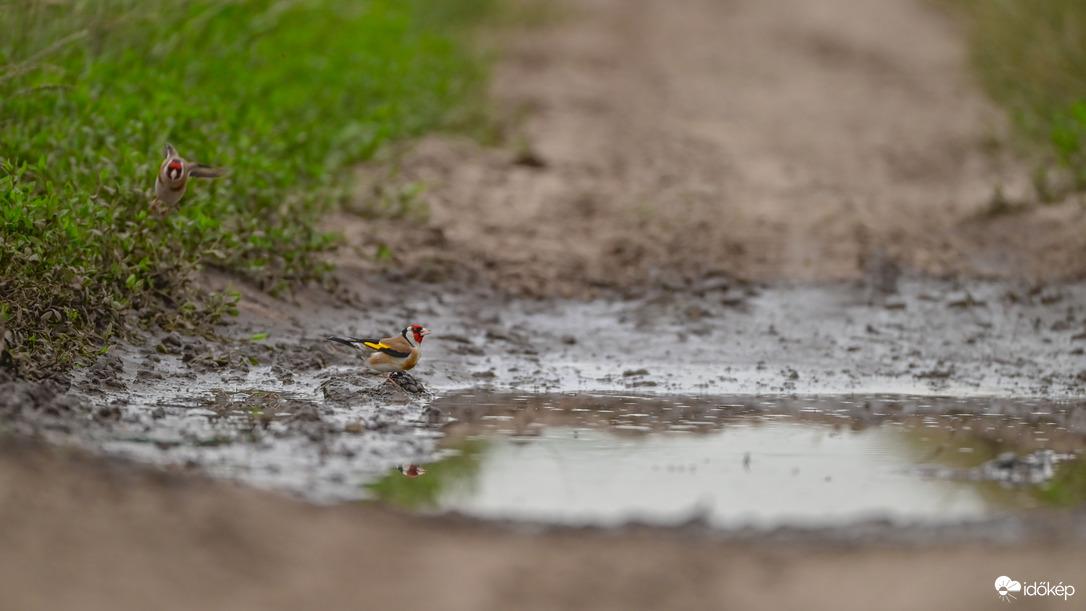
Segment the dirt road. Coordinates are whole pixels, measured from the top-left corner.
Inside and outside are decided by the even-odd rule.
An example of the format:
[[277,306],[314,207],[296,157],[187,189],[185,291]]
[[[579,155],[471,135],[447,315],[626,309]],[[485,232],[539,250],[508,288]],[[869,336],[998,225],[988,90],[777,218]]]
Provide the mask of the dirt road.
[[[923,0],[590,0],[566,3],[560,23],[511,35],[494,84],[494,97],[506,108],[528,112],[518,129],[525,141],[494,151],[458,139],[427,139],[401,161],[403,181],[424,180],[431,216],[425,228],[408,221],[370,222],[345,214],[328,221],[347,233],[341,287],[392,320],[415,312],[408,289],[374,297],[367,291],[377,270],[448,282],[441,290],[459,292],[480,281],[526,296],[585,295],[603,288],[676,287],[718,275],[808,281],[862,278],[891,292],[898,270],[1051,279],[1084,271],[1078,206],[1036,207],[1012,217],[985,217],[995,185],[1025,195],[1028,171],[984,143],[1003,139],[1002,121],[969,79],[961,40],[948,20]],[[974,609],[1001,604],[991,584],[1002,574],[1073,583],[1086,561],[1078,520],[1054,518],[1052,529],[1002,543],[931,537],[902,547],[871,536],[854,543],[798,537],[717,540],[700,531],[531,533],[454,520],[424,520],[369,507],[320,508],[281,496],[7,440],[0,451],[0,607],[13,609],[578,608],[607,609],[801,608]],[[246,315],[289,320],[272,301],[251,299]],[[371,256],[380,243],[392,245],[392,264],[357,259],[358,252]],[[1071,608],[1065,601],[1051,598],[1016,601],[1021,608]]]
[[[989,216],[996,188],[1012,202],[1029,198],[1029,169],[1006,154],[1004,122],[970,79],[963,44],[952,22],[928,3],[909,0],[802,2],[684,0],[669,2],[599,0],[570,4],[566,19],[553,27],[515,34],[497,74],[493,95],[507,107],[527,111],[520,152],[484,150],[464,141],[429,140],[403,161],[404,179],[426,181],[432,216],[429,233],[407,228],[392,242],[399,265],[436,279],[466,269],[522,294],[579,293],[592,286],[630,287],[652,279],[683,280],[718,271],[750,279],[849,280],[896,263],[926,273],[1050,279],[1082,275],[1082,209],[1075,204],[1034,208],[1009,216]],[[391,227],[383,224],[350,232],[351,242],[369,253]]]

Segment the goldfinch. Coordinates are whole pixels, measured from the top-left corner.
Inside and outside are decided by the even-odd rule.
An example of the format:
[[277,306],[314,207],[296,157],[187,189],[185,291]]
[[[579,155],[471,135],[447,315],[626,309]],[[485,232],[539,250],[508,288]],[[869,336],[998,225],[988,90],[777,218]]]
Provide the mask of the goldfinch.
[[377,339],[344,338],[329,336],[328,340],[350,346],[366,353],[366,361],[370,368],[380,372],[389,374],[389,379],[396,383],[392,378],[392,373],[405,372],[414,367],[421,355],[421,341],[432,332],[418,324],[403,329],[401,334],[390,338]]
[[189,177],[206,178],[215,178],[227,174],[228,170],[187,161],[181,157],[173,146],[167,143],[165,147],[165,158],[161,165],[156,179],[155,192],[156,196],[152,203],[152,210],[162,215],[167,214],[180,200],[184,195]]

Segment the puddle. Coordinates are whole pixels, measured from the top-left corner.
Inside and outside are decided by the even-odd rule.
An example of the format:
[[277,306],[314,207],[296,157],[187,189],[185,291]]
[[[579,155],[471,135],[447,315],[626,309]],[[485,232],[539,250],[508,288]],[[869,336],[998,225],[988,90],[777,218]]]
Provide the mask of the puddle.
[[482,395],[469,393],[445,397],[431,405],[451,418],[445,429],[445,458],[425,465],[403,465],[367,489],[378,499],[425,512],[453,511],[476,517],[574,525],[616,526],[630,521],[673,526],[696,518],[716,527],[836,526],[864,520],[930,524],[975,520],[1050,506],[1077,506],[1086,502],[1086,468],[1076,456],[1084,440],[1025,404],[1016,405],[1019,415],[999,414],[1010,406],[970,399],[821,397],[809,399],[760,398],[691,400],[611,396]]
[[[686,291],[654,290],[634,299],[514,301],[485,291],[453,294],[424,285],[411,285],[417,300],[410,318],[434,322],[424,357],[411,373],[432,392],[409,396],[387,388],[360,363],[356,354],[323,339],[330,333],[364,335],[404,324],[399,311],[382,320],[359,317],[357,309],[327,305],[305,313],[287,308],[273,319],[252,314],[231,330],[234,338],[225,344],[189,340],[173,334],[155,337],[144,346],[123,346],[73,376],[73,388],[86,399],[87,411],[56,410],[18,424],[27,434],[143,462],[200,472],[325,503],[357,501],[373,494],[365,487],[406,463],[432,470],[413,479],[419,489],[438,479],[435,463],[472,435],[488,443],[487,458],[524,440],[505,437],[538,437],[539,447],[575,454],[582,445],[563,446],[565,429],[598,431],[604,449],[615,439],[641,436],[646,453],[672,436],[718,435],[727,446],[738,442],[744,426],[765,435],[774,419],[787,417],[817,433],[823,429],[910,426],[909,417],[947,417],[931,426],[956,426],[953,414],[984,414],[1009,426],[1054,424],[1056,433],[1086,433],[1082,320],[1086,315],[1086,283],[1036,291],[1003,283],[968,283],[909,280],[890,301],[875,299],[855,285],[757,287],[728,282]],[[885,462],[884,433],[864,432],[839,450],[881,466],[876,481],[891,477],[896,464]],[[1064,450],[1042,437],[1007,439],[1000,449],[974,454],[975,466],[1003,451]],[[675,458],[676,466],[707,458],[717,466],[736,460],[707,445],[699,456]],[[686,507],[722,506],[717,489],[682,500]],[[446,425],[429,419],[427,407],[433,405],[455,419]],[[751,449],[753,467],[768,468],[772,463]],[[840,487],[844,466],[830,474]],[[904,465],[938,463],[913,458]],[[749,446],[774,443],[757,437]]]

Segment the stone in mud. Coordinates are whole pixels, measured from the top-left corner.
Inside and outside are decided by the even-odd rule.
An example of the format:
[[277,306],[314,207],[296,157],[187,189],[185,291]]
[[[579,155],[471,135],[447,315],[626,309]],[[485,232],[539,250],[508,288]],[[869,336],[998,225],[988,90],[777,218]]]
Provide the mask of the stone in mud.
[[321,416],[319,411],[315,405],[298,402],[298,406],[293,411],[289,419],[292,422],[316,422],[321,420]]
[[142,368],[137,372],[136,379],[139,381],[154,381],[163,380],[165,376],[150,368]]
[[170,333],[162,337],[159,343],[165,348],[167,349],[168,353],[175,353],[180,351],[183,347],[185,345],[178,334],[174,333]]
[[411,375],[405,372],[395,372],[389,377],[401,388],[408,393],[417,394],[422,394],[426,392],[425,387]]
[[86,377],[82,386],[84,390],[94,389],[99,390],[126,390],[126,385],[121,379],[124,373],[124,363],[120,357],[112,354],[101,355],[91,366],[86,369]]

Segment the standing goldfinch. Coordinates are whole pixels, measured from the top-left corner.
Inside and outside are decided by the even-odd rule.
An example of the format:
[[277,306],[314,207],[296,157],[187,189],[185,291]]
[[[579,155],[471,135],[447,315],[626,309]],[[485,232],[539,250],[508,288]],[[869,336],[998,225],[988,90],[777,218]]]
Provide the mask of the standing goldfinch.
[[403,329],[400,335],[382,339],[343,338],[330,336],[328,340],[347,345],[367,353],[366,361],[370,368],[383,373],[388,373],[390,380],[393,373],[404,372],[414,367],[421,355],[421,345],[423,338],[432,332],[418,324]]
[[213,167],[188,161],[179,156],[175,148],[167,143],[165,147],[165,158],[161,165],[156,179],[155,192],[156,197],[152,203],[152,210],[163,215],[167,214],[181,200],[186,190],[189,177],[206,178],[213,178],[220,177],[228,173],[227,169]]

